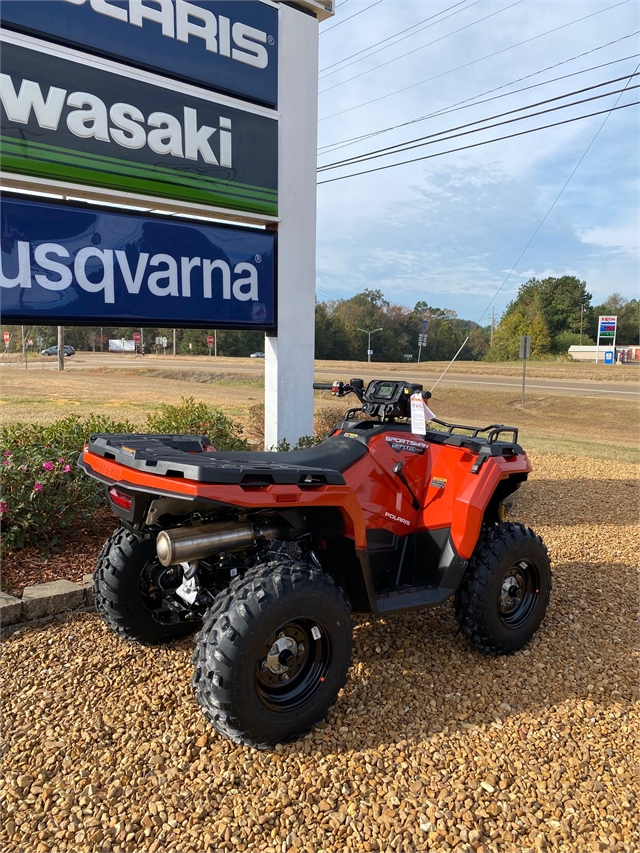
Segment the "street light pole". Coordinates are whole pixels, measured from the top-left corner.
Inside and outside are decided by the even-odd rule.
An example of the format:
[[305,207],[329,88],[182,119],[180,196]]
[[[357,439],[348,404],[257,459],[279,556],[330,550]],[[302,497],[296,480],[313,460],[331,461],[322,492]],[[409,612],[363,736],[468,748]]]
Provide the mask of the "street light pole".
[[382,330],[382,326],[374,330],[365,330],[358,327],[358,330],[363,332],[368,335],[368,350],[367,348],[368,361],[370,364],[371,358],[371,335],[377,332]]

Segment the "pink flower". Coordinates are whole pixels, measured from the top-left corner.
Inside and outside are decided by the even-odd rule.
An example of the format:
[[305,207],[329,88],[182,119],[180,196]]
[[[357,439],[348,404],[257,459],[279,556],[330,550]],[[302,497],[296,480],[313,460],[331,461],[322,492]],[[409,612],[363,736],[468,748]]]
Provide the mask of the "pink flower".
[[59,463],[62,463],[66,460],[62,457],[59,457],[58,460]]
[[10,450],[6,450],[3,455],[6,457],[8,457],[12,455],[12,453]]
[[37,491],[41,491],[43,487],[42,483],[38,482],[37,481],[34,485],[34,490]]
[[54,463],[50,461],[49,461],[42,463],[42,468],[47,471],[51,471],[54,467]]
[[68,463],[67,465],[65,465],[63,470],[65,474],[66,473],[68,473],[71,471],[71,467]]
[[8,505],[6,501],[0,501],[0,514],[6,513],[7,511]]
[[9,459],[5,459],[3,462],[4,465],[9,465],[11,464]]

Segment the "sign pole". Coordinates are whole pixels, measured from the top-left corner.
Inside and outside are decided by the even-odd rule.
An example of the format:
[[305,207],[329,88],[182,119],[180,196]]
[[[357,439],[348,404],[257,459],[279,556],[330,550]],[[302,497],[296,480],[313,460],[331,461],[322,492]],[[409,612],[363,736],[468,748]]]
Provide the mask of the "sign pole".
[[65,367],[64,364],[64,327],[59,325],[57,329],[58,333],[58,371],[63,371]]
[[289,48],[278,53],[278,108],[280,113],[278,154],[279,174],[278,213],[281,221],[278,226],[278,301],[277,336],[265,336],[265,448],[275,447],[283,438],[293,445],[301,436],[313,434],[314,397],[313,392],[314,362],[316,249],[316,161],[319,25],[318,18],[289,5],[279,4],[279,41]]
[[523,408],[525,404],[525,393],[526,371],[526,365],[527,359],[530,355],[530,347],[531,339],[529,335],[522,335],[520,339],[520,344],[519,357],[523,359],[522,397],[521,403]]

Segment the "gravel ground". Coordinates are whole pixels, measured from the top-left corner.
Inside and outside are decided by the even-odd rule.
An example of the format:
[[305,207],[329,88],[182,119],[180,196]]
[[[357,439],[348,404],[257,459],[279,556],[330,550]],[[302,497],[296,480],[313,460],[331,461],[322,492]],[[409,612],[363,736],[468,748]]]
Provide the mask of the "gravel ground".
[[204,721],[190,693],[192,640],[159,649],[144,649],[119,640],[93,615],[79,615],[38,630],[25,630],[4,642],[2,851],[125,851],[357,851],[630,851],[639,850],[638,760],[638,470],[629,465],[546,455],[535,460],[534,478],[518,494],[510,516],[530,523],[546,540],[554,562],[554,588],[548,617],[528,648],[509,657],[487,658],[471,648],[456,631],[451,607],[382,619],[356,617],[357,649],[347,685],[325,722],[300,741],[264,753],[223,741]]

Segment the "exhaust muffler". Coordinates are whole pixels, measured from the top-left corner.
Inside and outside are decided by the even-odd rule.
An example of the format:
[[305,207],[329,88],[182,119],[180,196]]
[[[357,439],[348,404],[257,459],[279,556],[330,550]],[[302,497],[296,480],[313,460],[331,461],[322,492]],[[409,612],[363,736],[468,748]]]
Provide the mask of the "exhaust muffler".
[[157,536],[156,546],[158,558],[163,567],[179,563],[196,561],[221,552],[243,550],[254,546],[258,539],[275,539],[281,534],[280,527],[267,523],[258,524],[246,523],[223,522],[192,527],[178,528],[163,531]]

